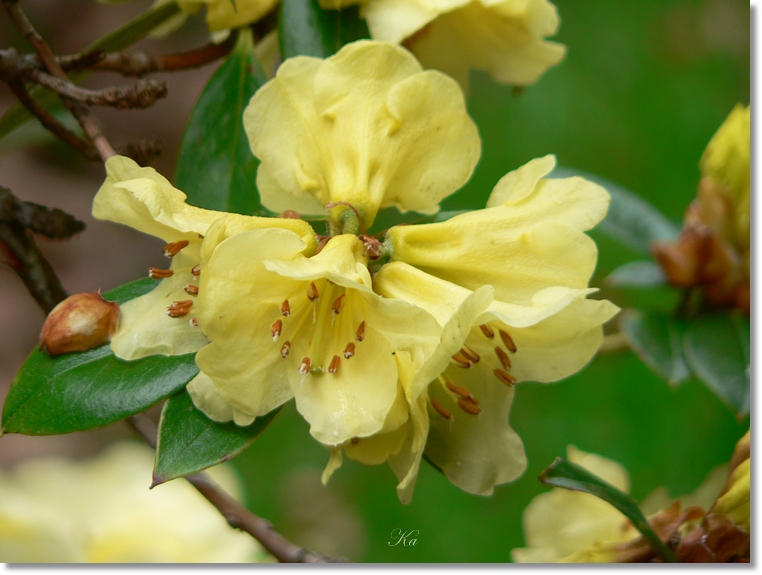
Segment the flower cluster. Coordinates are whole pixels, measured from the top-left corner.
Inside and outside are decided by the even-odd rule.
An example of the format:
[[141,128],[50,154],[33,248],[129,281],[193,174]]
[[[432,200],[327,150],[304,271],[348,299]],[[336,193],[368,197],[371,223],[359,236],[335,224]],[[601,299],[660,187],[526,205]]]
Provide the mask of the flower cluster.
[[[58,458],[41,458],[25,461],[11,471],[0,471],[0,559],[10,563],[24,562],[45,563],[76,562],[121,563],[134,562],[167,563],[245,562],[266,560],[267,556],[258,544],[246,534],[231,530],[224,519],[206,502],[201,500],[189,484],[174,482],[151,491],[146,488],[153,464],[153,450],[138,443],[120,442],[96,458],[76,462]],[[232,470],[223,465],[210,470],[212,476],[234,495],[240,492],[240,485]]]
[[[123,305],[122,322],[110,345],[117,356],[127,360],[158,353],[177,354],[195,352],[200,373],[187,387],[195,405],[212,419],[247,425],[293,398],[311,433],[332,452],[323,480],[340,466],[344,455],[368,464],[388,463],[399,478],[398,493],[402,502],[409,502],[423,455],[440,468],[455,485],[474,494],[490,494],[495,486],[517,478],[527,465],[522,443],[508,421],[517,382],[555,382],[583,368],[602,342],[602,324],[618,311],[610,301],[587,299],[598,249],[585,232],[604,217],[610,198],[604,189],[582,178],[548,179],[556,158],[542,157],[504,176],[495,187],[485,208],[436,223],[393,227],[377,237],[366,234],[381,207],[435,214],[440,201],[467,182],[480,156],[480,140],[457,82],[437,71],[425,71],[406,49],[386,42],[362,41],[349,44],[328,60],[305,57],[289,58],[251,101],[242,118],[255,155],[261,160],[256,180],[264,206],[284,217],[264,218],[215,212],[186,205],[184,194],[151,169],[117,156],[107,162],[108,177],[95,199],[94,214],[163,238],[172,267],[149,272],[162,282],[150,293]],[[329,216],[328,235],[319,235],[294,212]]]

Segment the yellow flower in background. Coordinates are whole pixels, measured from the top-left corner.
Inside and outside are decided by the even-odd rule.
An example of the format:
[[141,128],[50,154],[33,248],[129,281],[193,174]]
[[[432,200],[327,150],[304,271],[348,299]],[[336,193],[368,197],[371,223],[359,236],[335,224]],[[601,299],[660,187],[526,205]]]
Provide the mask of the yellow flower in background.
[[121,306],[121,316],[116,334],[112,338],[111,347],[117,357],[128,360],[155,354],[174,355],[194,352],[207,343],[205,336],[190,320],[195,316],[198,289],[200,253],[203,236],[214,220],[226,215],[228,229],[240,230],[267,227],[288,229],[300,234],[306,251],[315,250],[315,237],[312,228],[301,220],[252,217],[200,209],[185,203],[186,195],[172,186],[166,179],[151,168],[141,168],[131,159],[119,155],[106,160],[107,178],[94,199],[93,210],[94,217],[127,225],[137,230],[160,238],[167,243],[163,253],[173,261],[168,269],[151,268],[149,275],[161,281],[154,290]]
[[[729,474],[726,466],[719,467],[710,472],[702,485],[692,494],[673,500],[662,486],[646,497],[640,507],[656,534],[672,548],[679,562],[748,562],[750,545],[749,532],[750,503],[749,460],[749,432],[738,442]],[[608,503],[590,494],[559,488],[554,488],[534,498],[524,512],[523,518],[526,547],[512,550],[512,560],[522,563],[569,563],[645,562],[654,559],[655,552],[626,517]],[[629,476],[621,465],[598,455],[586,453],[569,445],[568,460],[579,465],[625,493],[629,493]]]
[[559,26],[559,18],[555,6],[547,0],[366,0],[320,0],[321,6],[326,9],[339,8],[352,4],[362,4],[361,14],[367,19],[372,38],[405,45],[414,53],[425,67],[439,69],[456,79],[466,89],[469,84],[469,69],[485,70],[496,82],[521,86],[532,84],[550,67],[559,63],[565,55],[565,46],[544,40],[556,34]]
[[552,382],[574,374],[590,360],[602,343],[602,325],[619,310],[611,302],[585,299],[594,290],[586,287],[596,264],[597,247],[584,233],[604,217],[610,197],[602,187],[580,178],[542,179],[555,166],[555,158],[548,155],[506,175],[496,186],[485,209],[458,215],[442,223],[392,227],[385,239],[393,261],[382,267],[374,281],[375,290],[383,296],[398,298],[426,309],[440,321],[453,315],[453,305],[484,284],[494,288],[494,301],[467,328],[466,336],[428,386],[430,426],[425,453],[455,485],[473,494],[490,495],[495,485],[515,480],[527,465],[521,441],[508,422],[516,382],[525,381]]
[[206,21],[210,32],[215,33],[245,26],[257,21],[267,14],[278,4],[278,0],[155,0],[153,8],[176,1],[182,12],[176,15],[152,31],[152,36],[161,37],[174,31],[184,24],[188,16],[197,13],[202,7],[206,7]]
[[383,298],[373,291],[363,243],[354,235],[333,236],[316,256],[304,257],[305,242],[296,234],[287,230],[263,229],[229,235],[223,219],[211,227],[203,245],[198,324],[211,343],[198,352],[196,360],[202,372],[187,387],[196,405],[213,419],[247,424],[294,397],[297,409],[311,425],[311,434],[324,444],[335,445],[401,425],[407,419],[407,408],[400,394],[398,369],[394,354],[404,350],[422,364],[440,345],[442,328],[432,316],[420,308],[403,301]]
[[[181,481],[174,481],[149,490],[153,461],[153,450],[138,443],[124,442],[112,446],[104,453],[90,460],[74,461],[58,458],[30,459],[19,464],[10,472],[0,471],[0,561],[10,563],[65,563],[78,562],[128,563],[137,562],[164,563],[250,562],[266,560],[266,555],[257,542],[248,535],[230,528],[225,520],[191,485]],[[231,468],[222,465],[210,470],[210,475],[235,497],[240,491],[240,485]]]
[[[253,152],[261,161],[257,175],[257,185],[264,206],[277,213],[290,208],[302,214],[326,215],[326,204],[340,201],[352,204],[359,212],[367,228],[372,223],[379,208],[395,206],[402,210],[433,212],[441,200],[459,188],[469,179],[479,158],[481,145],[476,127],[468,115],[461,90],[451,79],[437,72],[424,70],[405,49],[387,43],[360,41],[345,46],[335,55],[325,60],[308,57],[291,58],[281,65],[276,76],[256,93],[244,113],[244,124]],[[331,218],[341,232],[346,226],[345,218],[356,219],[350,207],[340,205],[330,210]]]

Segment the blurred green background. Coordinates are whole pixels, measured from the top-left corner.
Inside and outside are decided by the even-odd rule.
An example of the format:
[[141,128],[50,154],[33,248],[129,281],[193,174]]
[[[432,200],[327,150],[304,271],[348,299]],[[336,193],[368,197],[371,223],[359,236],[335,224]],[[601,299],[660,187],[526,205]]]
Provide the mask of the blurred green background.
[[[677,496],[695,490],[712,468],[728,461],[736,441],[748,428],[748,420],[737,422],[729,409],[694,378],[674,390],[647,369],[630,351],[600,356],[573,378],[552,385],[519,384],[511,421],[525,442],[530,467],[516,483],[498,487],[491,498],[463,494],[424,462],[412,504],[403,507],[396,499],[394,474],[385,466],[369,467],[347,460],[325,488],[318,481],[329,454],[309,436],[308,427],[290,404],[248,451],[233,460],[248,484],[250,507],[300,544],[357,561],[384,562],[510,562],[510,549],[524,545],[521,516],[530,499],[546,489],[536,476],[571,444],[621,462],[631,473],[633,497],[640,500],[660,484]],[[483,138],[483,157],[469,185],[444,202],[444,210],[481,207],[500,176],[533,158],[553,152],[561,165],[601,175],[646,198],[670,218],[679,221],[699,182],[698,161],[708,141],[737,102],[750,102],[750,10],[745,0],[664,1],[556,0],[562,23],[555,40],[568,45],[567,59],[521,93],[495,84],[482,74],[473,75],[469,107]],[[597,232],[601,260],[593,284],[636,255]],[[416,546],[389,545],[393,530],[418,530]],[[608,291],[604,294],[620,305],[628,304],[623,294]],[[663,307],[662,296],[652,295],[646,304]]]

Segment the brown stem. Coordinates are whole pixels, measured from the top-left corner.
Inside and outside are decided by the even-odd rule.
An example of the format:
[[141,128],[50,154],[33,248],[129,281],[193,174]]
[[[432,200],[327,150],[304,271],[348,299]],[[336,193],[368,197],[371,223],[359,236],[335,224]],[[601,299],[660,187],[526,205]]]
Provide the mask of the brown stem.
[[68,237],[84,228],[84,224],[58,210],[50,210],[34,204],[19,201],[9,190],[0,187],[0,260],[9,265],[22,280],[30,293],[47,315],[60,301],[68,297],[52,267],[40,251],[27,229],[32,229],[49,237]]
[[[13,21],[33,47],[48,72],[61,80],[68,82],[67,76],[49,46],[37,32],[21,9],[18,0],[3,0],[3,4]],[[116,153],[101,131],[100,128],[88,109],[80,103],[64,97],[62,99],[67,108],[71,111],[82,127],[85,133],[93,143],[104,161]]]
[[153,80],[140,80],[132,85],[106,88],[99,90],[91,90],[79,87],[69,81],[65,81],[39,70],[32,70],[29,74],[31,79],[40,84],[55,91],[62,96],[90,105],[112,106],[118,109],[133,108],[146,108],[151,106],[159,99],[167,96],[167,88],[166,83]]
[[232,32],[224,42],[218,44],[210,43],[198,49],[181,53],[159,56],[153,56],[141,50],[112,53],[106,55],[91,67],[91,69],[117,72],[127,76],[142,76],[154,72],[184,70],[203,66],[226,56],[234,48],[237,38],[237,32]]
[[[223,490],[204,473],[198,473],[184,477],[221,513],[231,527],[239,529],[247,533],[257,540],[261,545],[281,563],[309,563],[346,562],[346,559],[335,559],[317,554],[296,545],[286,539],[276,531],[270,522],[253,514]],[[126,421],[134,430],[138,432],[151,447],[156,448],[157,431],[153,423],[144,416],[136,415],[127,418]]]

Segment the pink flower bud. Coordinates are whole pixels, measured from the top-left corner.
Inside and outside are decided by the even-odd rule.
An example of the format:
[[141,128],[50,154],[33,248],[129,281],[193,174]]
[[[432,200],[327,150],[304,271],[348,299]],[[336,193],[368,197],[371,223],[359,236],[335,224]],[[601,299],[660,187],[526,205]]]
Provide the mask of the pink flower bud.
[[55,355],[92,349],[109,341],[115,332],[120,313],[119,304],[105,300],[99,290],[91,293],[82,293],[73,295],[58,304],[50,313],[43,326],[40,337],[40,350],[44,349],[51,355]]

